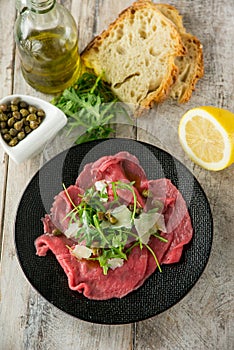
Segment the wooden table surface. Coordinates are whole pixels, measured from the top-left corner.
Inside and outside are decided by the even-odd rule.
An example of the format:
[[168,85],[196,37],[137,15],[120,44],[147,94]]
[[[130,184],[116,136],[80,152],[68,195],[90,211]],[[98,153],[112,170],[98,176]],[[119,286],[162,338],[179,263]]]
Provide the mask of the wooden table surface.
[[[186,110],[196,106],[209,105],[225,108],[234,111],[234,2],[229,0],[172,0],[171,4],[176,6],[184,18],[184,23],[188,31],[196,35],[203,44],[205,68],[204,78],[199,82],[191,100],[187,104],[179,105],[171,101],[155,107],[149,115],[136,120],[137,131],[131,137],[157,145],[169,152],[185,164],[196,177],[207,195],[213,215],[214,225],[214,239],[210,258],[204,272],[192,290],[175,306],[159,315],[137,323],[124,325],[102,325],[89,323],[67,315],[50,304],[31,287],[19,266],[14,245],[14,222],[18,204],[26,186],[41,164],[41,155],[17,166],[0,148],[0,245],[1,249],[0,296],[0,350],[64,349],[85,350],[89,349],[106,350],[207,350],[234,350],[233,259],[234,215],[234,165],[220,172],[209,172],[193,164],[183,152],[178,142],[177,131],[179,120]],[[16,16],[14,1],[0,0],[0,97],[15,93],[23,93],[41,97],[49,101],[50,97],[37,92],[27,85],[21,75],[18,56],[15,52],[13,29]],[[78,24],[81,51],[93,37],[106,27],[131,1],[115,0],[68,0],[62,2],[73,14]],[[124,128],[120,128],[118,136],[130,137]]]

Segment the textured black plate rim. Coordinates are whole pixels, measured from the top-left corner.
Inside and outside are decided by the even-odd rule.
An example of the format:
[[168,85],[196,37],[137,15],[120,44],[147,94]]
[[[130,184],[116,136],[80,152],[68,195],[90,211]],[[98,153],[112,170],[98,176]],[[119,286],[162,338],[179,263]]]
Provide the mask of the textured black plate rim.
[[[151,310],[147,309],[146,312],[137,313],[138,310],[135,310],[134,315],[130,313],[130,316],[124,317],[121,313],[116,315],[117,314],[111,315],[111,319],[104,316],[102,312],[94,317],[95,316],[87,314],[82,315],[66,310],[66,306],[58,305],[58,303],[43,293],[40,289],[35,286],[33,281],[28,274],[28,272],[23,263],[19,245],[17,241],[17,227],[18,214],[23,197],[29,188],[31,183],[38,177],[38,173],[50,163],[55,158],[59,156],[60,154],[45,164],[43,166],[31,179],[24,192],[19,203],[15,223],[15,245],[17,257],[20,265],[28,281],[37,292],[45,299],[58,309],[69,315],[84,321],[101,324],[107,324],[111,325],[126,324],[141,321],[157,315],[167,310],[172,307],[185,297],[187,294],[194,286],[203,272],[208,262],[212,246],[213,234],[213,224],[212,215],[206,195],[204,191],[192,173],[178,160],[170,155],[165,151],[158,148],[147,143],[129,139],[106,139],[108,140],[94,141],[82,146],[85,147],[91,149],[95,146],[107,141],[114,141],[118,140],[122,143],[120,144],[128,142],[140,145],[145,147],[151,151],[156,151],[165,156],[169,157],[191,177],[199,190],[206,205],[207,215],[209,220],[208,224],[209,230],[209,237],[206,243],[206,249],[202,264],[199,268],[199,272],[194,279],[190,282],[189,286],[185,287],[180,296],[168,305],[160,306],[160,310]],[[116,298],[108,301],[90,301],[84,297],[84,302],[83,309],[90,303],[95,304],[91,306],[91,311],[99,309],[105,311],[107,306],[116,301]],[[131,299],[134,295],[136,304],[137,300],[136,295],[143,292],[141,291],[146,287],[144,286],[138,290],[131,293],[122,299],[117,299],[118,302],[126,301],[122,313],[126,308],[126,306],[131,305]],[[158,274],[158,270],[146,281],[145,285],[149,285],[143,294],[151,291],[155,283],[152,279]],[[176,264],[173,266],[163,266],[164,277],[168,275],[164,274],[183,265],[183,260],[182,263]],[[191,250],[192,243],[185,248],[186,254]],[[74,298],[77,298],[77,292],[72,292]],[[71,150],[81,146],[73,146]],[[147,289],[150,285],[151,290]],[[190,212],[191,217],[194,216]],[[53,259],[52,255],[49,259]],[[58,265],[57,261],[54,263]],[[63,271],[60,272],[64,275]]]

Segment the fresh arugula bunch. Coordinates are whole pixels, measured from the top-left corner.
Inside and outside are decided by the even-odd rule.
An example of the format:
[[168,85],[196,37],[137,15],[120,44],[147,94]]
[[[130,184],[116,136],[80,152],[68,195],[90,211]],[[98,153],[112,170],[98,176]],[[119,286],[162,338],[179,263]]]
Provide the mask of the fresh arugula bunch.
[[52,103],[64,112],[68,118],[68,122],[69,134],[78,128],[81,133],[77,138],[75,142],[77,144],[98,139],[103,139],[109,137],[114,131],[110,124],[119,113],[124,113],[129,120],[128,114],[125,108],[120,104],[118,99],[107,84],[102,80],[103,74],[99,75],[98,77],[92,73],[84,72],[75,85],[64,90],[60,96],[53,99]]
[[[76,238],[79,243],[85,242],[86,247],[93,249],[94,254],[87,259],[91,260],[97,260],[103,269],[103,273],[106,275],[110,266],[110,259],[120,259],[127,260],[132,249],[136,246],[140,246],[141,250],[144,246],[152,253],[160,272],[161,269],[155,253],[148,244],[143,243],[141,239],[136,232],[132,229],[134,225],[134,220],[138,214],[137,213],[137,200],[134,188],[134,182],[128,183],[117,181],[111,183],[114,199],[109,204],[108,211],[104,203],[109,199],[106,191],[97,191],[94,186],[86,190],[82,196],[79,205],[75,205],[69,195],[65,187],[64,188],[67,195],[73,207],[72,211],[65,216],[70,218],[70,225],[77,222]],[[109,216],[109,209],[115,207],[121,207],[121,202],[117,193],[118,189],[127,190],[131,192],[133,199],[133,204],[131,207],[131,214],[129,218],[129,225],[122,224],[116,227]],[[152,234],[163,242],[168,242],[156,232]],[[110,221],[111,224],[102,225],[103,220]],[[68,247],[72,251],[72,247]]]

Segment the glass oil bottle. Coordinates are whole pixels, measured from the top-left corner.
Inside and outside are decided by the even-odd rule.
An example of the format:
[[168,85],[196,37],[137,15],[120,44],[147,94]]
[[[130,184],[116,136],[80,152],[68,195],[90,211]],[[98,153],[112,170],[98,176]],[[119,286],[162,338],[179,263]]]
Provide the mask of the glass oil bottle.
[[22,72],[25,79],[33,88],[44,93],[54,94],[62,91],[76,82],[81,72],[81,64],[78,46],[78,33],[75,21],[69,11],[63,6],[59,4],[54,0],[27,0],[26,5],[16,20],[14,33],[20,59]]

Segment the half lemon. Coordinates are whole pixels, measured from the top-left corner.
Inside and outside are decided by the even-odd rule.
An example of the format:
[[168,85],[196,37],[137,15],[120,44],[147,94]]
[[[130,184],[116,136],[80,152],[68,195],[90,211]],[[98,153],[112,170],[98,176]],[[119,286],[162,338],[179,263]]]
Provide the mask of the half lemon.
[[184,150],[187,154],[195,163],[208,170],[218,171],[223,169],[234,163],[234,114],[227,110],[211,106],[204,106],[200,107],[194,108],[186,112],[180,120],[178,132],[180,142]]

